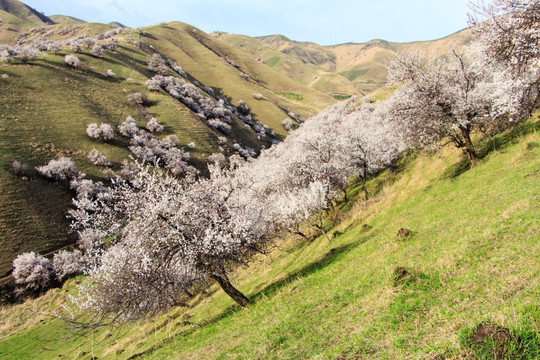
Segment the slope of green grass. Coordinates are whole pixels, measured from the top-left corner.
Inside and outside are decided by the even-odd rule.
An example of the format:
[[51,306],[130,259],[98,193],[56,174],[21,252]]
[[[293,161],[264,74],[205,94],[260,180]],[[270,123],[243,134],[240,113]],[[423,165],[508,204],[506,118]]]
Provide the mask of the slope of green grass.
[[[91,358],[208,359],[413,359],[431,358],[458,358],[475,354],[480,358],[489,359],[500,353],[502,358],[537,359],[540,355],[540,235],[540,136],[538,118],[483,145],[481,153],[488,153],[478,166],[455,177],[455,170],[462,168],[462,154],[449,146],[436,153],[412,154],[393,170],[381,173],[367,184],[373,196],[367,201],[344,204],[341,222],[333,228],[330,243],[322,236],[310,242],[285,238],[270,256],[257,259],[251,266],[237,272],[235,282],[254,302],[247,309],[240,309],[215,285],[192,301],[189,308],[178,308],[156,319],[126,326],[118,332],[103,330],[84,339],[58,339],[63,328],[59,321],[38,315],[56,309],[74,288],[72,281],[62,289],[53,289],[41,298],[0,311],[0,358],[13,359],[39,357],[45,359]],[[492,323],[506,329],[511,339],[502,347],[490,339],[479,341],[478,325]],[[400,239],[395,235],[401,227],[410,229],[413,235]],[[360,189],[352,185],[348,195],[354,198]],[[405,267],[407,272],[396,273],[396,267]]]

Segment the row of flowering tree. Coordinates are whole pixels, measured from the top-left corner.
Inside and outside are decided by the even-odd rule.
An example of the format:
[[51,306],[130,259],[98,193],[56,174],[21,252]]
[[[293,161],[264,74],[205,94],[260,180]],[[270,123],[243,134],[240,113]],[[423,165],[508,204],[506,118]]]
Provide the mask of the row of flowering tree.
[[[99,254],[88,271],[89,275],[76,301],[83,308],[131,320],[162,311],[176,304],[182,293],[188,295],[197,286],[213,278],[241,307],[248,305],[248,298],[232,285],[228,275],[236,267],[247,263],[254,254],[267,252],[277,235],[311,219],[313,214],[326,208],[346,187],[351,174],[364,179],[371,173],[387,167],[406,147],[428,145],[448,136],[458,147],[462,146],[474,166],[478,159],[470,133],[481,126],[519,121],[536,100],[538,72],[538,37],[525,37],[536,42],[536,54],[522,55],[519,49],[526,41],[507,44],[508,50],[494,49],[493,42],[499,41],[496,32],[501,19],[519,19],[529,15],[530,6],[537,10],[538,1],[498,0],[493,6],[481,8],[479,13],[492,17],[476,27],[479,39],[472,48],[459,51],[451,49],[447,56],[438,59],[402,54],[388,64],[389,81],[402,84],[389,99],[374,106],[368,102],[358,104],[352,99],[329,108],[303,124],[283,142],[263,152],[258,159],[247,161],[232,157],[226,167],[223,160],[210,165],[210,179],[182,179],[140,165],[134,177],[115,182],[104,198],[83,198],[75,201],[74,227],[82,231],[90,229],[96,234],[92,254]],[[504,21],[512,29],[518,27],[511,20]],[[515,61],[507,61],[513,54],[517,57]],[[530,26],[538,26],[537,18]],[[493,51],[505,57],[493,56]]]
[[[530,112],[538,98],[538,36],[519,36],[522,23],[534,12],[538,14],[538,0],[497,0],[494,5],[478,8],[478,15],[491,18],[475,27],[478,38],[473,48],[460,51],[453,49],[444,58],[430,59],[415,55],[401,54],[388,65],[389,81],[401,85],[388,100],[374,104],[367,101],[359,103],[354,98],[331,107],[305,122],[282,142],[262,152],[258,158],[246,161],[235,155],[227,161],[218,154],[210,156],[209,178],[175,177],[161,169],[138,163],[126,175],[115,177],[109,189],[74,199],[73,226],[79,233],[87,277],[74,301],[82,308],[119,320],[128,321],[159,313],[177,305],[182,295],[191,296],[194,289],[214,279],[239,306],[246,306],[250,300],[230,282],[230,274],[236,267],[247,264],[256,253],[267,253],[277,235],[289,231],[298,232],[299,224],[310,222],[324,232],[324,228],[312,218],[313,214],[327,209],[347,186],[350,176],[358,176],[364,184],[368,175],[388,167],[405,148],[433,144],[445,136],[464,149],[473,165],[479,160],[470,135],[476,128],[519,122]],[[516,33],[508,46],[497,32],[501,23]],[[524,29],[534,28],[538,35],[538,15]],[[507,49],[497,49],[492,42],[497,42]],[[520,47],[536,48],[529,53]]]
[[[313,213],[323,210],[344,190],[351,175],[365,176],[388,165],[405,147],[399,133],[388,127],[369,103],[355,109],[353,99],[330,108],[308,121],[281,143],[264,152],[258,159],[246,161],[237,156],[230,158],[227,166],[214,155],[215,163],[209,165],[210,178],[178,178],[158,169],[140,165],[128,179],[118,178],[107,192],[95,197],[82,197],[74,201],[76,208],[70,213],[75,220],[74,225],[85,239],[87,252],[93,254],[94,260],[86,271],[89,275],[76,301],[82,308],[115,315],[122,314],[122,319],[131,320],[162,311],[176,304],[182,294],[190,296],[195,288],[211,279],[215,280],[232,299],[242,306],[248,305],[248,298],[232,285],[228,274],[238,266],[247,264],[254,254],[265,253],[272,247],[275,237],[309,219]],[[87,234],[90,229],[92,233],[89,247]]]

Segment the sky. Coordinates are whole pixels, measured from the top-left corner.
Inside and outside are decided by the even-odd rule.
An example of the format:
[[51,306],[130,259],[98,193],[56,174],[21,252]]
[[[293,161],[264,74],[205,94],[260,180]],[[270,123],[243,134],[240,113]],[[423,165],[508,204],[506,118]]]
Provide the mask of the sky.
[[374,39],[382,39],[394,42],[402,42],[432,40],[449,35],[466,27],[469,0],[281,0],[150,0],[23,0],[26,4],[47,15],[60,14],[73,16],[91,22],[107,23],[117,21],[131,27],[143,27],[170,21],[181,21],[197,27],[206,32],[218,31],[255,36],[281,34],[298,41],[311,41],[323,45],[329,45],[350,42],[364,42]]

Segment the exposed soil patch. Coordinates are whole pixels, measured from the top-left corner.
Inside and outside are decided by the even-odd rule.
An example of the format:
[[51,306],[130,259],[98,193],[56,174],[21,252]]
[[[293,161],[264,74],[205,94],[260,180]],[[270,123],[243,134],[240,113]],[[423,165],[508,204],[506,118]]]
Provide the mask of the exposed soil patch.
[[394,286],[398,286],[399,284],[413,282],[414,278],[410,271],[408,271],[405,267],[399,266],[395,268],[393,272],[393,276]]
[[483,322],[478,325],[472,333],[470,339],[473,346],[479,349],[484,349],[492,352],[494,359],[503,359],[507,348],[512,340],[512,335],[509,330],[491,322]]
[[397,238],[402,239],[409,237],[412,235],[412,231],[408,229],[404,228],[400,228],[396,234]]

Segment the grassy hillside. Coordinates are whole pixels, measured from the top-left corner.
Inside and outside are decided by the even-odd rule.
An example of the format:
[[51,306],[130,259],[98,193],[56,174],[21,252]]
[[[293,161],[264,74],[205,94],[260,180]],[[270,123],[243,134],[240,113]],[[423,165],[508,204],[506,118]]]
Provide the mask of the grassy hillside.
[[[82,61],[81,69],[70,68],[64,62],[64,55],[71,52],[66,48],[58,54],[49,53],[47,57],[25,64],[16,61],[12,63],[0,63],[1,85],[0,106],[0,188],[0,277],[8,274],[15,255],[28,251],[48,252],[73,242],[75,238],[68,234],[68,221],[65,217],[73,193],[68,190],[67,184],[57,184],[38,178],[20,178],[10,172],[10,166],[14,159],[33,168],[61,155],[71,157],[79,169],[93,179],[103,179],[102,171],[89,163],[86,154],[95,147],[115,163],[114,168],[118,169],[122,160],[128,158],[129,141],[119,138],[111,144],[103,144],[90,140],[85,133],[86,126],[93,122],[117,125],[129,115],[137,117],[137,111],[127,101],[127,94],[139,91],[150,99],[149,113],[155,116],[166,128],[163,136],[175,134],[179,139],[181,148],[194,141],[196,148],[192,150],[190,164],[204,170],[206,158],[218,149],[218,138],[222,134],[211,128],[184,105],[164,92],[149,92],[144,85],[145,81],[153,76],[146,65],[154,51],[174,60],[188,72],[190,80],[213,88],[216,93],[237,106],[242,99],[251,107],[254,118],[269,126],[280,136],[287,134],[281,124],[290,111],[307,118],[334,102],[333,98],[301,85],[261,64],[186,24],[173,23],[146,28],[147,35],[140,37],[144,44],[141,48],[124,40],[129,34],[139,40],[136,30],[129,30],[119,37],[120,46],[116,52],[108,51],[103,59],[91,56],[88,49],[77,55]],[[96,36],[113,28],[109,25],[89,23],[73,25],[61,24],[50,26],[51,32],[47,39],[64,40],[69,37],[85,34]],[[236,141],[242,145],[258,149],[264,144],[253,130],[245,128],[242,121],[235,118],[228,148]],[[9,14],[13,21],[19,19],[21,33],[33,25]],[[103,76],[109,68],[117,75],[113,79]],[[29,41],[40,38],[40,32],[28,35]],[[263,100],[255,100],[253,93],[263,93]],[[236,63],[237,68],[220,58],[225,57]],[[298,93],[301,97],[285,97],[285,93]],[[13,31],[9,43],[20,33]],[[249,74],[248,79],[241,78],[240,73]]]
[[[310,242],[284,238],[272,254],[237,272],[235,282],[254,302],[247,309],[240,309],[215,285],[190,303],[190,308],[178,308],[156,319],[126,326],[119,331],[104,330],[85,338],[65,338],[60,321],[39,314],[56,311],[74,289],[75,278],[61,289],[50,290],[44,297],[0,311],[0,357],[10,359],[39,357],[45,359],[61,358],[226,359],[503,359],[537,359],[540,355],[540,271],[540,188],[539,183],[540,153],[539,116],[513,130],[483,143],[480,147],[483,159],[477,167],[466,171],[462,154],[453,147],[445,147],[441,151],[410,154],[395,169],[382,172],[367,185],[373,196],[365,202],[354,185],[349,190],[349,196],[355,200],[342,205],[341,217],[332,230],[333,237],[331,243],[321,236]],[[411,236],[400,238],[396,235],[401,227],[411,230]]]
[[26,31],[31,28],[36,27],[36,24],[18,17],[0,9],[0,18],[2,21],[0,24],[0,43],[11,43],[16,36],[21,32]]
[[20,18],[33,23],[41,25],[49,24],[53,24],[55,22],[48,17],[20,1],[16,0],[0,0],[0,9]]
[[385,60],[395,55],[397,51],[422,51],[429,55],[439,55],[447,51],[450,46],[455,45],[459,47],[469,44],[472,38],[470,30],[464,30],[444,38],[431,41],[404,43],[393,43],[382,40],[373,40],[366,43],[350,43],[331,46],[322,46],[307,42],[297,42],[280,35],[275,35],[256,38],[252,38],[242,35],[219,33],[214,33],[213,36],[248,54],[293,79],[313,88],[330,95],[339,94],[360,95],[372,92],[386,84],[386,75]]

